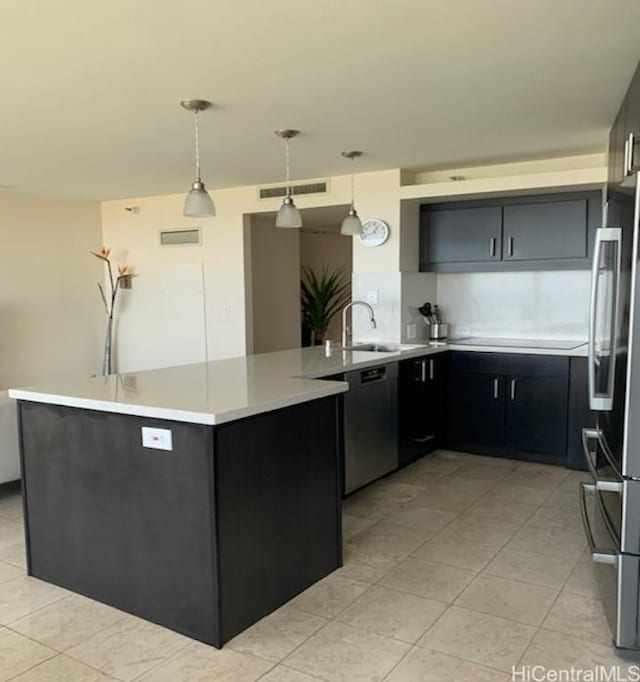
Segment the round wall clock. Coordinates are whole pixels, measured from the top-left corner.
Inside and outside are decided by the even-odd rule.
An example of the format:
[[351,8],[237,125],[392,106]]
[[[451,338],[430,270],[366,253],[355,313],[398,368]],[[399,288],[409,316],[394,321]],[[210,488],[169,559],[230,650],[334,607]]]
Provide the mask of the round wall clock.
[[388,240],[390,233],[389,225],[384,221],[378,218],[374,218],[365,221],[362,226],[362,231],[359,236],[361,241],[365,246],[372,247],[380,246]]

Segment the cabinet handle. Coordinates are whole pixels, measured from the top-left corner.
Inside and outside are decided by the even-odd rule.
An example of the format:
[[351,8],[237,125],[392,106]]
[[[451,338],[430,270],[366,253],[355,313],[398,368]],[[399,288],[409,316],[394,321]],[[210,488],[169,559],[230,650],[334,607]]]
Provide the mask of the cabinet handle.
[[498,378],[494,378],[493,383],[493,398],[498,400],[499,396],[499,380]]
[[434,360],[430,358],[429,365],[429,380],[432,381],[434,380]]
[[507,255],[509,256],[513,256],[514,254],[514,238],[510,236],[510,237],[507,238]]
[[495,257],[496,253],[496,238],[491,236],[490,241],[490,245],[489,249],[490,255],[491,257]]
[[510,384],[510,397],[512,401],[514,401],[516,397],[516,386],[517,380],[515,379],[511,379]]
[[416,443],[425,443],[431,441],[435,439],[435,435],[425,435],[427,436],[411,438],[413,439],[411,440]]
[[422,359],[421,364],[421,379],[422,383],[426,383],[426,361]]
[[421,369],[422,363],[419,361],[414,361],[413,366],[413,379],[415,382],[419,382],[422,380],[421,377]]

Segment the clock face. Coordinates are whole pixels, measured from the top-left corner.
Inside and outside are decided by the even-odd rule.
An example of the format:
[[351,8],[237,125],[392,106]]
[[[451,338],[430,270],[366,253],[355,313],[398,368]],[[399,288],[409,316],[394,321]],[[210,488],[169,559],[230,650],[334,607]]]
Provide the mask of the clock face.
[[367,220],[363,223],[360,238],[361,242],[366,246],[373,247],[382,245],[388,240],[390,232],[389,225],[384,221],[377,218]]

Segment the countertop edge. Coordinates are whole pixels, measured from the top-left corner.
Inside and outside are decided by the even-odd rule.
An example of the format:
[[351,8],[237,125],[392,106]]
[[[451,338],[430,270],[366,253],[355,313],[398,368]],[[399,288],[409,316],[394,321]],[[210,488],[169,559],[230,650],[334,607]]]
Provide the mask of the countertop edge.
[[16,400],[89,410],[149,418],[213,426],[310,401],[343,393],[348,390],[348,383],[336,381],[324,381],[316,388],[302,393],[260,403],[250,407],[233,409],[212,413],[175,409],[149,405],[143,405],[45,393],[26,389],[9,389],[8,393],[9,397]]
[[[412,348],[386,352],[355,351],[366,357],[355,360],[346,357],[340,358],[341,363],[330,370],[323,368],[291,376],[287,378],[314,381],[313,389],[306,387],[279,397],[258,401],[254,404],[210,412],[159,406],[148,403],[121,402],[56,393],[51,390],[40,390],[36,387],[30,388],[10,388],[7,392],[10,399],[133,416],[214,426],[326,397],[348,392],[348,384],[342,381],[327,379],[329,377],[414,358],[454,351],[573,357],[587,357],[587,344],[564,350],[545,348],[449,344],[417,345]],[[334,355],[352,353],[337,347],[333,349]],[[319,347],[318,352],[325,351]]]

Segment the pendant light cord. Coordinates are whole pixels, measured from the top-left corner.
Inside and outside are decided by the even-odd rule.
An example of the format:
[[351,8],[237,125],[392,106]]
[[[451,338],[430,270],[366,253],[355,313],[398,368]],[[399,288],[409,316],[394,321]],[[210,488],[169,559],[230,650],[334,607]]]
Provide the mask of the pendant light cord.
[[194,118],[195,148],[196,176],[196,180],[200,181],[200,165],[199,142],[199,124],[198,113],[197,109],[194,113],[195,119]]
[[355,157],[352,157],[351,160],[352,165],[351,180],[351,208],[354,209],[354,185],[355,163]]
[[291,196],[290,180],[290,153],[289,138],[285,138],[285,163],[286,185],[286,196],[289,197]]

